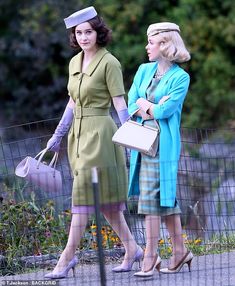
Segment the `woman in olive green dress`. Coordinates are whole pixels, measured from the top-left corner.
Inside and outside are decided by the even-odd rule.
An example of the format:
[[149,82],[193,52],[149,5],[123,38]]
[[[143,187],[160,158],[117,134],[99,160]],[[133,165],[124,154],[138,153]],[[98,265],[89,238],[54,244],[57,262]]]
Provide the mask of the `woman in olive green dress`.
[[47,146],[49,150],[58,151],[62,137],[69,131],[68,140],[68,152],[69,160],[73,174],[72,207],[72,218],[68,242],[53,272],[49,273],[44,277],[53,279],[67,277],[69,270],[74,268],[78,262],[75,252],[86,227],[89,214],[94,213],[94,205],[91,174],[91,167],[97,167],[99,183],[99,197],[101,205],[101,211],[121,240],[125,248],[126,253],[122,264],[112,270],[116,272],[130,271],[134,262],[140,260],[143,256],[143,251],[136,243],[128,227],[123,214],[127,193],[127,176],[124,153],[122,148],[112,144],[112,137],[117,128],[109,113],[112,101],[122,124],[128,117],[127,107],[123,95],[125,94],[120,62],[104,48],[111,38],[111,32],[97,14],[94,7],[89,7],[73,14],[64,20],[67,28],[71,28],[70,43],[73,48],[82,50],[70,60],[68,90],[70,98],[61,120]]

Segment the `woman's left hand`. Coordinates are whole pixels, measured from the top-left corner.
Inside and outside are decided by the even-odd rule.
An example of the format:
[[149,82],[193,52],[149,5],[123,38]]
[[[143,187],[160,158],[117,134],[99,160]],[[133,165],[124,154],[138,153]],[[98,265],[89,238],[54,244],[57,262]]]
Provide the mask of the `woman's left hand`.
[[142,118],[142,120],[149,120],[154,118],[148,113],[146,113],[142,110],[140,110],[140,114]]

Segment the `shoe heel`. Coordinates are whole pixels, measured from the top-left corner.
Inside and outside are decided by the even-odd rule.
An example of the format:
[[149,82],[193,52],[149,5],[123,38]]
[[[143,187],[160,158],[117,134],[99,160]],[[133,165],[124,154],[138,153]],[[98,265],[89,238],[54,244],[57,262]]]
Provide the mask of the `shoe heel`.
[[191,265],[192,259],[191,259],[185,263],[189,264],[188,265],[189,272],[191,272]]
[[76,273],[75,272],[75,267],[72,267],[73,272],[73,276],[74,278]]
[[161,262],[159,262],[156,266],[156,270],[159,272],[160,272]]

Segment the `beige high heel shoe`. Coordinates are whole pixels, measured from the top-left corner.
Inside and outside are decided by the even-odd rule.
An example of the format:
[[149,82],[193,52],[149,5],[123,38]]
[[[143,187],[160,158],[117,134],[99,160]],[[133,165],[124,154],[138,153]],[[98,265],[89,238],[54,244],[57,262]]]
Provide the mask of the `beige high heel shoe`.
[[159,271],[160,271],[160,266],[162,261],[160,257],[157,255],[156,255],[152,266],[146,271],[142,271],[142,270],[138,272],[134,273],[134,276],[141,277],[148,277],[153,276],[155,269]]
[[188,265],[189,273],[191,270],[191,264],[193,257],[193,255],[189,250],[178,263],[175,267],[171,268],[166,268],[160,269],[160,272],[166,274],[178,273],[180,271],[184,264],[187,264]]

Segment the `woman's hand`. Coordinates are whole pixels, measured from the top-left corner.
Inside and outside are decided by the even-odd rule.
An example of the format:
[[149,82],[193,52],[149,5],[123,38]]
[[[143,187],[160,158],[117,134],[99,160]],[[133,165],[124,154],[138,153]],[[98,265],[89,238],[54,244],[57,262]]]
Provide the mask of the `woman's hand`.
[[155,105],[149,101],[143,98],[139,98],[136,102],[136,103],[139,107],[140,108],[139,113],[140,111],[140,116],[141,116],[143,120],[153,119],[154,118],[153,116],[153,112],[151,112],[151,108]]
[[136,102],[136,103],[140,109],[146,113],[147,113],[147,112],[152,104],[151,102],[143,98],[139,98]]
[[[149,113],[151,117],[154,118],[154,104],[151,104],[148,110],[148,115]],[[158,104],[161,105],[165,102],[171,97],[167,95],[168,96],[164,96],[159,100]]]
[[144,120],[149,120],[154,118],[149,114],[148,114],[142,110],[140,109],[134,114],[137,116],[141,117],[143,121]]

